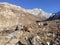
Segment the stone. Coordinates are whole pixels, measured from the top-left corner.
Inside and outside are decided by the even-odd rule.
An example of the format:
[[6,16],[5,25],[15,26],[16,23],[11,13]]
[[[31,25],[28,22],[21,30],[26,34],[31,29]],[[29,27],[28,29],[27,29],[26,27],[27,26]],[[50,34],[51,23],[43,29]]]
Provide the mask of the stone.
[[60,28],[59,30],[60,26],[59,28],[60,22],[60,20],[45,21],[40,21],[40,18],[30,13],[29,13],[24,9],[18,6],[7,3],[0,3],[0,45],[60,45]]

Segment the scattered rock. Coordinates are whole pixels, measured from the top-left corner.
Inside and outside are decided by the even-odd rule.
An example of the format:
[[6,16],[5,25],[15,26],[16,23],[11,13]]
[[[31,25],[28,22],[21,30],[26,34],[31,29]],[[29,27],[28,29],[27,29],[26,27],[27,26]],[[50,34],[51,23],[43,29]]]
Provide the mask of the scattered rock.
[[1,3],[0,6],[0,45],[60,45],[60,20],[46,21],[38,21],[41,19],[36,16],[34,16],[34,15],[27,12],[23,9],[14,5],[13,5],[6,3]]

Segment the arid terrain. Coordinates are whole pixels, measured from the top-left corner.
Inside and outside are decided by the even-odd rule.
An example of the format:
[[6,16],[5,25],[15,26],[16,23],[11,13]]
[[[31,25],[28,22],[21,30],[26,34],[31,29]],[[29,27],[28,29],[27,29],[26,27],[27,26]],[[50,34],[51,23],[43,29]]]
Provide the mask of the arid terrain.
[[[38,14],[34,15],[35,14],[34,10],[31,14],[31,10],[27,10],[21,7],[7,3],[0,3],[0,45],[60,45],[60,19],[55,19],[54,21],[51,17],[51,20],[50,17],[51,15],[39,10],[41,12],[43,13],[39,13],[39,16],[36,15]],[[42,15],[44,16],[41,16]],[[54,16],[55,18],[55,15]]]

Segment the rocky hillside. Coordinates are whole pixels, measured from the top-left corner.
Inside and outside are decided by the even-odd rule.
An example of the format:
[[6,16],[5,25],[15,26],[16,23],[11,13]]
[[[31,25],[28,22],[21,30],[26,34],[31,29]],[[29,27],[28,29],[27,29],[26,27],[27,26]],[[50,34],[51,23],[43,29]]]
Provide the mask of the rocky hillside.
[[[16,25],[24,25],[29,24],[37,20],[40,20],[39,17],[36,16],[29,13],[22,8],[8,3],[0,3],[0,28],[9,27]],[[1,28],[1,30],[2,30],[2,29]]]
[[47,21],[43,21],[43,22],[39,20],[41,20],[38,16],[34,16],[36,15],[30,13],[24,9],[18,6],[7,3],[0,3],[0,45],[60,45],[60,20]]
[[16,26],[16,28],[17,29],[13,30],[10,28],[10,30],[5,30],[4,28],[4,30],[0,32],[0,45],[60,45],[60,20],[56,20],[52,21],[40,22],[37,22],[37,21],[28,25],[23,26],[21,25]]

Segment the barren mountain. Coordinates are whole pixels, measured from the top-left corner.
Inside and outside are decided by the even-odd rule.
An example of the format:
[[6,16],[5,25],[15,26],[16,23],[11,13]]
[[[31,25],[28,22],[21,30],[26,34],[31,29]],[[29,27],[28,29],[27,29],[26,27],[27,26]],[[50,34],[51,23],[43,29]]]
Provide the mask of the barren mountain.
[[8,3],[0,3],[0,28],[6,27],[10,27],[15,25],[19,25],[17,24],[22,25],[29,24],[37,20],[39,20],[39,18],[29,13],[22,8]]
[[45,12],[41,9],[36,8],[34,9],[29,9],[27,10],[28,12],[37,16],[41,18],[39,19],[43,19],[44,20],[50,17],[51,15]]
[[22,8],[18,6],[7,3],[0,3],[0,45],[60,45],[60,20],[45,21],[39,21],[41,20],[38,16],[34,16],[36,15],[30,13],[23,8]]
[[48,18],[45,20],[49,20],[47,21],[52,20],[59,20],[60,18],[60,11],[56,13],[52,13],[52,15]]

